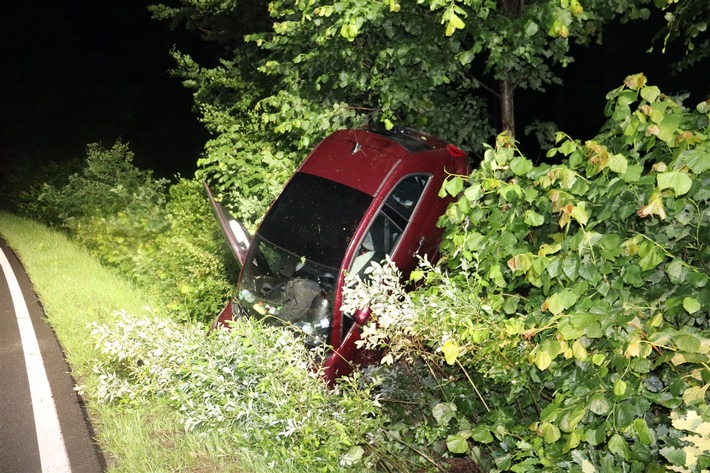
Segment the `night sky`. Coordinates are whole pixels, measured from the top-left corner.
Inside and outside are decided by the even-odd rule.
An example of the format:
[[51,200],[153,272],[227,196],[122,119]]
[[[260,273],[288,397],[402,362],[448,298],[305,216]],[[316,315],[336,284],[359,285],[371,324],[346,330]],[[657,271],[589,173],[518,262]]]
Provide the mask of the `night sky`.
[[[87,143],[100,142],[109,148],[119,138],[130,143],[139,167],[153,169],[158,176],[170,177],[178,173],[190,178],[208,137],[194,112],[191,92],[167,72],[174,64],[169,52],[174,45],[193,54],[207,47],[195,36],[182,31],[171,31],[167,24],[151,19],[144,0],[11,0],[0,12],[0,56],[3,62],[0,84],[0,173],[14,162],[26,159],[62,161],[84,156]],[[565,85],[549,87],[547,93],[532,93],[520,90],[516,95],[516,118],[519,139],[525,140],[522,129],[533,119],[554,121],[575,138],[586,139],[596,134],[603,122],[604,94],[621,84],[626,75],[642,71],[665,92],[694,91],[690,106],[709,94],[707,63],[676,77],[671,72],[670,61],[683,51],[673,47],[670,54],[646,54],[652,38],[663,22],[660,18],[655,22],[640,22],[635,25],[617,25],[606,28],[603,44],[575,50],[575,64],[559,72]]]
[[100,142],[108,148],[119,139],[130,143],[139,167],[155,169],[157,175],[169,177],[177,173],[190,177],[207,136],[195,113],[190,91],[167,72],[175,64],[169,53],[174,44],[183,49],[186,42],[198,43],[184,33],[170,31],[167,24],[151,19],[145,2],[121,0],[13,0],[4,4],[0,16],[0,56],[3,62],[0,78],[0,157],[6,163],[25,158],[62,161],[71,158],[84,156],[87,143]]

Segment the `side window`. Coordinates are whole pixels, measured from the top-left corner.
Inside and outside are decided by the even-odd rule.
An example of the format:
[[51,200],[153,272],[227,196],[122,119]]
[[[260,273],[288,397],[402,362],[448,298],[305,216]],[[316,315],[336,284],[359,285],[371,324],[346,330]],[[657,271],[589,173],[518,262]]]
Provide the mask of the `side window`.
[[[404,231],[431,176],[427,174],[415,174],[407,177],[400,181],[387,198],[382,208],[374,220],[370,228],[361,242],[354,260],[349,270],[349,274],[355,274],[362,279],[366,279],[368,275],[366,270],[372,262],[380,262],[385,259],[385,256],[392,253]],[[354,322],[350,316],[343,317],[343,334],[347,333]]]
[[376,217],[361,243],[356,256],[350,269],[350,273],[355,274],[362,278],[366,277],[365,271],[372,261],[379,262],[385,259],[385,255],[391,254],[397,242],[402,234],[403,229],[381,211]]
[[[357,254],[349,270],[349,274],[356,274],[359,278],[364,279],[368,278],[367,269],[372,262],[382,262],[387,254],[391,254],[403,232],[404,229],[382,211],[380,211],[374,220],[370,228],[364,237],[357,251]],[[347,334],[354,322],[351,317],[345,316],[342,323],[343,334]],[[401,216],[398,220],[402,220]]]
[[386,204],[406,219],[409,220],[419,200],[430,177],[431,176],[422,174],[409,176],[402,180],[395,188],[387,199]]

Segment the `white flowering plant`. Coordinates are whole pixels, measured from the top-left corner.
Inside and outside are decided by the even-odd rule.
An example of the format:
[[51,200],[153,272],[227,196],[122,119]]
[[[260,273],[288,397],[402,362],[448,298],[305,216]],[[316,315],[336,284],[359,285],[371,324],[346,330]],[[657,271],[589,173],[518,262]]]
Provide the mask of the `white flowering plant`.
[[167,403],[181,413],[186,431],[215,432],[263,454],[274,468],[308,466],[315,471],[339,471],[341,465],[365,468],[371,462],[369,444],[372,432],[377,432],[382,422],[378,400],[358,384],[356,378],[346,380],[330,390],[320,377],[315,357],[293,333],[287,329],[268,326],[248,318],[236,320],[228,330],[218,330],[206,336],[200,325],[186,325],[155,317],[140,317],[123,312],[115,324],[94,324],[93,333],[98,354],[95,369],[99,379],[94,395],[102,402],[139,403],[154,400]]

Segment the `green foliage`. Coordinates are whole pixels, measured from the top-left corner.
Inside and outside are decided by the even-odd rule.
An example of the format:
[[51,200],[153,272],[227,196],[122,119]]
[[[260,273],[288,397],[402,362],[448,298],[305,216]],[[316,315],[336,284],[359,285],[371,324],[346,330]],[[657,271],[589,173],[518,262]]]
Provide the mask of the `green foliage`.
[[668,25],[665,31],[663,47],[666,48],[671,41],[682,39],[687,54],[678,61],[678,70],[684,70],[701,61],[710,57],[710,37],[708,37],[708,25],[710,21],[710,9],[705,1],[701,0],[654,0],[656,5],[666,11],[665,16]]
[[[447,140],[468,144],[484,141],[492,132],[485,116],[485,106],[474,93],[480,84],[467,73],[455,56],[461,44],[444,36],[437,17],[423,6],[412,5],[401,8],[393,2],[376,3],[355,1],[347,1],[332,5],[316,2],[293,5],[289,2],[273,2],[270,11],[275,23],[273,31],[248,37],[269,54],[261,64],[261,70],[282,85],[282,90],[271,98],[278,100],[290,96],[305,98],[311,101],[341,102],[358,111],[361,118],[376,123],[380,122],[390,128],[396,123],[425,128]],[[290,123],[311,121],[316,117],[280,115],[279,120]]]
[[[493,142],[495,126],[491,121],[490,96],[511,105],[515,89],[544,90],[547,85],[560,82],[554,70],[574,62],[569,43],[590,44],[601,39],[602,27],[610,22],[649,18],[649,0],[596,0],[587,2],[550,0],[517,1],[503,0],[425,0],[403,4],[397,1],[371,2],[356,0],[295,2],[278,0],[263,5],[213,0],[183,0],[149,7],[155,18],[201,33],[204,39],[212,43],[219,60],[208,60],[175,50],[177,65],[175,72],[194,93],[195,103],[204,124],[213,135],[199,164],[198,178],[208,181],[218,197],[230,206],[233,214],[249,226],[255,224],[291,173],[315,144],[335,129],[373,123],[390,128],[396,125],[420,127],[476,153],[483,151],[482,143]],[[513,126],[513,107],[504,107],[505,126]],[[542,143],[550,143],[542,128],[535,126]],[[498,93],[504,83],[507,93]]]
[[[425,0],[405,5],[397,1],[369,2],[358,0],[294,2],[278,0],[265,5],[213,0],[183,0],[149,6],[155,18],[197,32],[213,45],[214,58],[203,58],[181,51],[172,52],[178,64],[174,72],[192,89],[201,120],[213,135],[199,164],[198,178],[208,181],[218,197],[230,206],[233,214],[248,225],[254,225],[291,173],[315,144],[335,129],[379,122],[389,128],[396,124],[422,128],[472,151],[482,152],[482,143],[493,141],[495,124],[491,123],[490,96],[505,95],[504,126],[513,126],[512,95],[518,89],[544,90],[547,85],[560,82],[554,71],[573,62],[569,42],[589,44],[601,39],[602,27],[610,22],[649,18],[648,0],[597,0],[590,2],[547,0],[516,2],[508,0]],[[672,35],[686,37],[701,28],[702,22],[693,19],[695,30]],[[679,25],[690,23],[677,11]],[[503,83],[507,93],[497,93]],[[544,144],[550,140],[541,134]]]
[[[92,144],[87,147],[87,156],[80,170],[69,176],[65,182],[57,179],[47,182],[40,188],[35,188],[32,195],[34,202],[25,201],[25,207],[19,208],[23,212],[35,215],[74,234],[78,233],[82,223],[106,215],[114,215],[131,207],[138,213],[145,213],[154,206],[164,203],[164,190],[166,181],[153,179],[151,172],[138,170],[133,164],[134,155],[126,144],[119,141],[110,149],[104,149],[100,144]],[[160,231],[161,222],[141,222],[156,231]]]
[[306,466],[309,471],[350,471],[355,463],[362,468],[370,460],[363,456],[369,432],[378,430],[380,421],[378,404],[367,390],[357,389],[354,382],[330,390],[312,367],[315,361],[300,339],[285,329],[263,326],[259,321],[241,319],[229,330],[220,330],[206,337],[201,328],[156,318],[143,318],[124,314],[119,322],[110,326],[95,325],[93,333],[99,355],[95,369],[101,375],[95,393],[102,402],[140,403],[147,399],[160,398],[180,412],[187,431],[216,432],[261,454],[273,470]]
[[122,252],[130,254],[131,260],[126,272],[130,277],[163,303],[170,312],[197,321],[210,322],[223,307],[232,291],[235,275],[239,273],[235,267],[225,267],[225,262],[232,262],[231,254],[227,255],[221,234],[199,182],[192,180],[181,179],[170,187],[168,200],[165,208],[158,208],[153,211],[164,213],[169,226],[167,230],[158,235],[139,251],[130,251],[130,247],[124,247]]
[[21,199],[20,208],[24,213],[61,228],[86,247],[105,265],[116,268],[152,295],[163,307],[184,318],[207,321],[216,315],[227,300],[232,287],[222,257],[221,236],[199,182],[181,179],[166,192],[167,181],[154,179],[151,173],[140,170],[133,165],[134,156],[127,144],[118,141],[110,150],[95,144],[88,146],[87,158],[80,169],[63,180],[57,179],[32,188],[31,193]]
[[602,134],[582,144],[560,133],[556,147],[548,154],[562,159],[560,164],[532,165],[503,135],[468,179],[453,176],[442,192],[460,196],[440,222],[446,230],[442,265],[412,274],[427,286],[405,298],[392,285],[384,267],[378,284],[352,291],[354,305],[370,302],[379,324],[364,331],[374,344],[391,339],[391,360],[424,358],[431,370],[430,404],[449,406],[450,418],[436,409],[420,428],[425,431],[445,423],[439,438],[447,441],[449,453],[469,455],[489,471],[646,471],[666,462],[698,472],[710,462],[705,449],[697,447],[697,464],[677,453],[692,443],[671,420],[690,415],[689,410],[706,411],[710,374],[707,365],[710,348],[708,264],[710,256],[710,114],[705,102],[690,111],[646,82],[644,75],[628,76],[624,85],[608,94],[608,122]]

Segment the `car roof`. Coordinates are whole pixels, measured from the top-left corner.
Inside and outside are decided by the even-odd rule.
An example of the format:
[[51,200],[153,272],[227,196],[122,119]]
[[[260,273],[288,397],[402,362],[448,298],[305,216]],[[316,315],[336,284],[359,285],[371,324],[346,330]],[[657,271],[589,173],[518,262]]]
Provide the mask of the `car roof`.
[[362,191],[372,196],[376,194],[385,180],[398,168],[402,172],[441,172],[445,165],[451,162],[452,155],[446,144],[430,135],[411,129],[391,131],[365,128],[361,129],[341,130],[332,134],[318,145],[297,171],[316,175],[335,181]]

